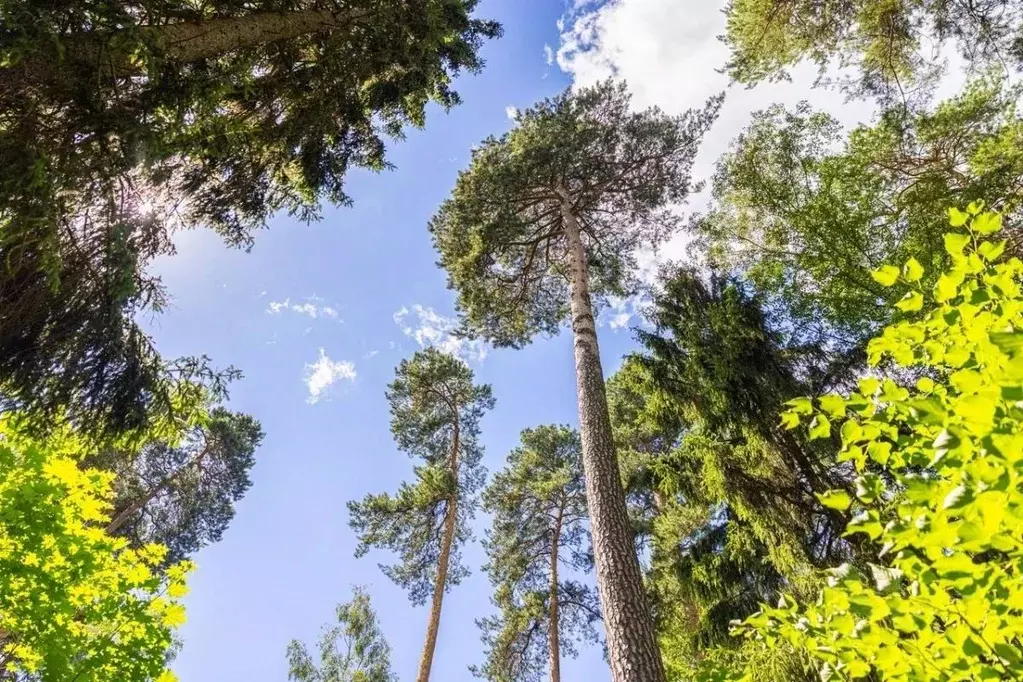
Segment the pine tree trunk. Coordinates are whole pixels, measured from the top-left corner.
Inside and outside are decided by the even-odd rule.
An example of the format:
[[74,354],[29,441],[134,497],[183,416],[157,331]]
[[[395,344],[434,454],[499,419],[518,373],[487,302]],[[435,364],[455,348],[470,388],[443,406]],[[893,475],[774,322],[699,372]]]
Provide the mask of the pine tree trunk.
[[598,592],[601,602],[613,682],[666,682],[663,665],[655,639],[652,619],[648,606],[614,446],[589,288],[587,256],[570,196],[562,191],[562,223],[568,246],[571,303],[570,307],[574,344],[583,464],[595,562]]
[[559,509],[553,533],[551,556],[549,598],[549,621],[548,625],[550,682],[560,682],[560,643],[559,588],[558,565],[560,539],[564,509],[564,503]]
[[133,516],[140,511],[154,499],[163,490],[169,487],[189,468],[200,465],[209,452],[210,447],[207,443],[200,452],[189,461],[148,491],[149,492],[142,496],[119,513],[105,529],[107,534],[113,534],[118,530]]
[[445,590],[451,550],[453,544],[456,528],[457,478],[458,470],[459,428],[457,420],[454,426],[452,451],[449,458],[449,469],[455,481],[456,489],[448,501],[444,524],[444,533],[438,561],[437,575],[435,581],[427,633],[416,682],[428,682],[430,675],[439,629],[443,598]]

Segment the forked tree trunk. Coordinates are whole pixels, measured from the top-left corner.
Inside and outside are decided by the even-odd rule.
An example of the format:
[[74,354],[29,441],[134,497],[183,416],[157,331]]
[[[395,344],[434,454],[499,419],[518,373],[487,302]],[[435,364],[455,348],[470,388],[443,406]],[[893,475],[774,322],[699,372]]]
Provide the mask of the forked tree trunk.
[[560,623],[559,608],[559,578],[558,574],[559,548],[564,509],[563,503],[557,516],[553,533],[551,556],[549,596],[549,654],[550,682],[560,682],[560,634],[559,627]]
[[655,638],[651,614],[648,607],[613,441],[588,280],[587,256],[570,196],[562,191],[562,224],[568,247],[571,302],[570,307],[574,345],[583,465],[595,563],[598,592],[603,610],[607,645],[613,682],[665,682],[665,673]]
[[416,682],[428,682],[430,675],[439,629],[442,606],[448,572],[451,548],[453,543],[456,529],[457,482],[458,466],[459,436],[459,426],[457,420],[454,426],[452,451],[449,457],[449,469],[456,483],[456,490],[448,500],[444,523],[444,532],[438,562],[437,575],[435,581],[427,632]]

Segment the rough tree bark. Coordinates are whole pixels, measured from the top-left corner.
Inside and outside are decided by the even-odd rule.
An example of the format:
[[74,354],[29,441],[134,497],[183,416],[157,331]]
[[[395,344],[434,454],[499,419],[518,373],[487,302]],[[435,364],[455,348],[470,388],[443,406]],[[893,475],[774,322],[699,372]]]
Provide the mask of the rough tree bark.
[[559,562],[559,546],[564,510],[564,503],[562,503],[557,515],[553,532],[551,558],[549,604],[549,656],[550,682],[560,682],[560,635],[558,560]]
[[[428,682],[430,675],[439,629],[442,605],[448,571],[450,555],[456,529],[457,484],[455,490],[448,499],[444,523],[444,530],[432,600],[427,632],[416,682]],[[453,430],[453,443],[449,461],[449,470],[456,483],[458,471],[459,428],[457,410]]]
[[665,682],[665,674],[648,607],[614,446],[589,286],[587,257],[571,196],[563,188],[559,193],[561,197],[562,228],[568,244],[571,325],[573,332],[583,464],[599,596],[602,607],[613,682]]

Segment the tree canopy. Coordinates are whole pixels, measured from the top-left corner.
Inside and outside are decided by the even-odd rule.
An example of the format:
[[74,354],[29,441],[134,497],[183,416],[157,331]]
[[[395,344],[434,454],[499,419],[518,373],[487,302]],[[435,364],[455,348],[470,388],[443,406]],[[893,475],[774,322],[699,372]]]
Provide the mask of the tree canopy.
[[640,529],[650,538],[651,549],[648,582],[655,608],[665,660],[672,677],[688,678],[707,651],[734,646],[728,634],[731,620],[749,615],[784,589],[814,590],[809,574],[812,567],[835,565],[855,553],[840,537],[845,519],[822,506],[813,495],[844,483],[832,447],[807,442],[805,434],[787,434],[777,424],[784,403],[815,383],[818,349],[788,347],[757,299],[736,282],[713,277],[708,284],[685,268],[666,268],[647,315],[651,329],[636,331],[645,351],[632,355],[608,383],[616,437],[623,450],[623,471]]
[[[857,474],[854,491],[831,490],[820,501],[836,510],[856,509],[848,532],[883,544],[885,550],[868,566],[843,565],[829,572],[827,585],[813,601],[788,597],[747,621],[744,633],[769,646],[780,641],[805,649],[813,658],[821,679],[948,680],[1013,679],[1023,658],[1021,648],[1023,585],[1018,569],[1023,545],[1021,517],[1019,384],[1023,373],[1020,336],[1023,265],[1017,257],[1002,261],[1005,242],[995,240],[1002,219],[977,203],[964,212],[953,208],[945,246],[953,263],[933,287],[921,285],[922,270],[916,260],[879,269],[874,275],[885,286],[899,285],[915,303],[910,318],[886,327],[870,344],[870,364],[887,359],[903,367],[922,366],[938,370],[913,382],[867,374],[853,392],[792,401],[785,421],[794,429],[805,419],[828,426],[814,435],[831,437],[831,419],[842,436],[841,458],[854,464]],[[747,671],[707,671],[711,679],[749,679]]]
[[875,124],[856,127],[844,142],[836,119],[803,105],[791,110],[776,106],[758,114],[717,164],[710,210],[692,224],[713,266],[748,279],[767,300],[769,306],[790,319],[789,333],[800,342],[824,343],[834,351],[857,347],[898,314],[893,294],[869,277],[869,271],[890,260],[903,261],[912,255],[928,268],[925,277],[932,278],[948,260],[941,245],[947,206],[987,197],[994,207],[1005,208],[1010,249],[1020,250],[1017,208],[1023,185],[1023,169],[1018,152],[1021,122],[1016,110],[1017,89],[994,80],[979,80],[930,111],[887,110]]
[[177,227],[210,226],[235,245],[250,245],[252,231],[280,210],[311,220],[322,198],[345,204],[344,179],[349,168],[386,169],[385,139],[399,137],[406,125],[422,126],[427,102],[458,103],[450,82],[459,72],[479,70],[481,44],[501,31],[495,23],[473,17],[477,0],[430,0],[395,3],[353,0],[340,4],[296,0],[108,3],[78,0],[60,5],[20,2],[4,4],[0,37],[0,271],[0,391],[20,407],[86,412],[89,421],[108,416],[117,428],[137,426],[162,390],[165,366],[134,319],[143,310],[159,311],[165,298],[159,282],[146,273],[154,257],[173,252],[172,234]]
[[317,643],[318,660],[314,659],[304,644],[295,639],[287,646],[287,657],[289,668],[288,679],[293,682],[397,682],[397,676],[391,671],[390,658],[390,648],[379,626],[377,615],[372,606],[370,596],[365,589],[356,587],[351,600],[336,606],[337,625],[325,627]]
[[132,549],[127,540],[105,534],[113,497],[112,474],[81,466],[82,457],[88,452],[88,445],[64,429],[44,440],[35,438],[16,413],[7,413],[0,422],[0,614],[0,662],[4,679],[77,680],[84,682],[106,682],[110,679],[167,682],[175,679],[167,668],[174,629],[184,622],[184,609],[179,600],[187,591],[184,580],[192,565],[182,561],[164,569],[167,548],[153,542]]
[[593,589],[561,571],[585,571],[592,565],[581,458],[581,445],[578,433],[569,427],[548,425],[522,431],[521,445],[509,454],[506,468],[497,474],[483,494],[483,509],[494,516],[484,544],[489,559],[485,568],[495,589],[494,604],[500,613],[480,621],[487,662],[474,672],[493,682],[539,681],[549,669],[551,682],[559,682],[561,655],[575,655],[574,640],[596,641],[595,623],[601,616]]
[[93,459],[96,466],[111,468],[115,475],[114,515],[107,529],[110,533],[128,538],[134,548],[155,542],[168,547],[167,562],[174,562],[192,556],[201,548],[219,541],[234,515],[234,503],[240,500],[251,485],[249,473],[255,461],[255,452],[264,437],[259,423],[249,415],[229,411],[221,407],[212,410],[209,416],[173,443],[162,440],[149,441],[135,454],[109,452]]
[[806,59],[819,66],[822,77],[829,66],[851,67],[857,74],[843,83],[851,93],[880,95],[905,101],[926,86],[933,85],[943,71],[942,47],[955,47],[971,69],[981,70],[992,63],[1004,69],[1019,69],[1023,63],[1023,5],[1017,0],[946,1],[930,0],[915,2],[864,0],[818,2],[811,0],[731,0],[728,4],[725,40],[732,52],[726,69],[733,79],[746,85],[787,78],[789,68]]
[[701,139],[716,117],[722,98],[714,97],[704,108],[671,117],[655,108],[633,113],[626,85],[607,81],[593,87],[566,92],[519,113],[513,130],[500,137],[485,139],[473,152],[470,168],[461,173],[453,192],[429,225],[451,288],[458,292],[458,307],[464,316],[467,330],[503,346],[522,347],[537,333],[556,334],[568,315],[568,244],[563,228],[563,201],[576,213],[586,248],[590,294],[599,302],[609,295],[624,295],[635,286],[635,258],[638,248],[657,245],[679,227],[681,218],[670,207],[683,201],[692,188],[691,166]]

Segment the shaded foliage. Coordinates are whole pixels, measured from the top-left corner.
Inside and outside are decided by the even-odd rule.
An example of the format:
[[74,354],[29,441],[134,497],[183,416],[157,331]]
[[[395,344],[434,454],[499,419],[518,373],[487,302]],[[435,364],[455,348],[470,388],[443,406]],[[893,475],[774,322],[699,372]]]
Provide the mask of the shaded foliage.
[[692,673],[691,665],[713,646],[729,646],[728,621],[748,615],[785,586],[809,593],[817,587],[810,577],[811,567],[833,565],[851,556],[854,550],[840,539],[845,519],[820,505],[813,494],[843,483],[843,474],[834,461],[834,446],[808,443],[804,434],[785,432],[776,418],[785,402],[807,388],[818,358],[813,349],[787,346],[758,301],[735,282],[713,277],[708,284],[686,269],[667,269],[648,315],[654,330],[637,332],[645,351],[629,358],[620,373],[610,380],[617,439],[634,455],[622,460],[634,467],[625,471],[637,512],[651,536],[650,586],[669,674],[683,679]]
[[191,556],[204,547],[219,541],[234,515],[234,504],[240,500],[251,485],[249,473],[255,461],[255,452],[264,437],[259,422],[247,415],[216,407],[201,425],[196,426],[175,443],[156,441],[145,444],[137,453],[129,456],[112,452],[93,459],[93,465],[112,470],[115,475],[114,515],[107,531],[129,539],[134,548],[155,542],[168,547],[167,561],[174,562]]
[[481,43],[500,32],[497,24],[473,18],[476,0],[427,0],[395,3],[355,0],[341,4],[308,0],[113,3],[79,0],[63,3],[11,2],[0,8],[0,313],[0,390],[6,399],[29,409],[78,410],[85,421],[108,420],[115,430],[143,423],[153,401],[166,392],[161,381],[166,368],[134,320],[142,310],[159,311],[165,298],[159,282],[145,271],[156,256],[173,252],[171,237],[175,228],[202,225],[216,229],[230,244],[246,246],[271,214],[284,210],[303,219],[315,218],[320,197],[347,204],[343,179],[350,168],[386,169],[384,138],[399,137],[404,126],[422,126],[428,101],[450,106],[459,100],[449,83],[459,72],[479,70]]
[[1023,63],[1023,5],[1017,0],[927,0],[907,2],[896,0],[731,0],[728,5],[725,40],[732,52],[727,69],[732,78],[748,86],[764,80],[786,79],[790,68],[805,59],[818,65],[822,78],[829,66],[851,67],[856,76],[839,81],[852,94],[880,95],[890,100],[907,101],[934,84],[945,69],[940,49],[948,44],[958,51],[970,69],[981,70],[992,64],[1004,70],[1019,70]]
[[948,205],[987,197],[994,206],[1005,209],[1011,250],[1020,251],[1018,206],[1023,186],[1023,157],[1019,152],[1023,125],[1015,107],[1019,91],[994,80],[979,80],[931,111],[909,114],[900,109],[887,110],[875,124],[858,126],[843,144],[840,127],[833,117],[801,105],[790,111],[777,106],[760,113],[717,164],[710,211],[691,224],[714,266],[751,281],[772,311],[787,318],[787,331],[800,342],[817,344],[831,353],[859,347],[899,312],[892,292],[871,279],[868,272],[891,259],[902,262],[912,254],[927,268],[925,278],[933,278],[947,260],[941,245]]

